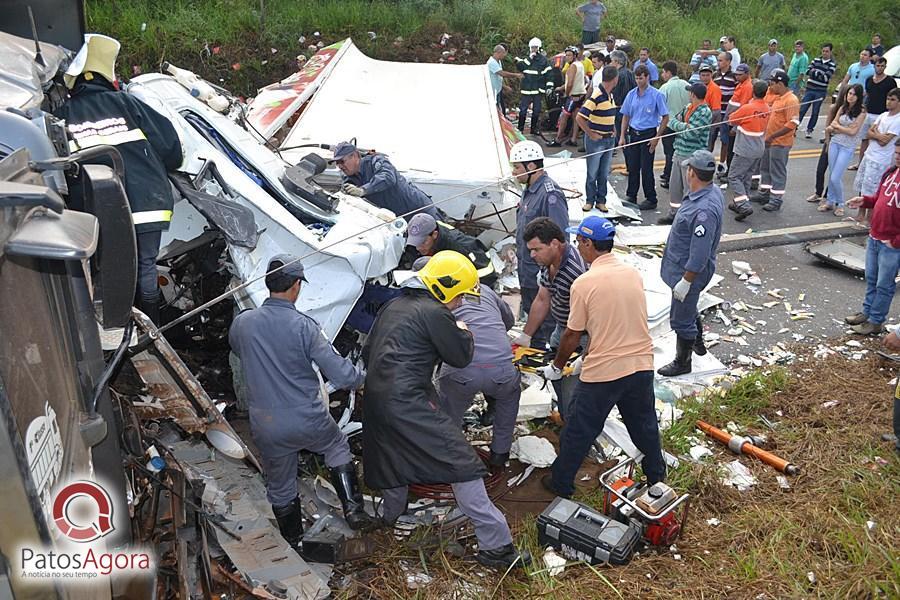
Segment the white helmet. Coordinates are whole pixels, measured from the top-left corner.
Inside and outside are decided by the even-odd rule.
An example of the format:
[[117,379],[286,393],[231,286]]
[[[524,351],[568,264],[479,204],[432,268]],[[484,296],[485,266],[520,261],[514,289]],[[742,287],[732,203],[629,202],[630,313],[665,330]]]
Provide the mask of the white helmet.
[[536,37],[533,37],[529,42],[529,48],[533,48],[537,47],[538,48],[542,47],[542,43],[540,39]]
[[510,163],[526,163],[545,159],[542,148],[536,141],[524,140],[516,143],[510,150]]

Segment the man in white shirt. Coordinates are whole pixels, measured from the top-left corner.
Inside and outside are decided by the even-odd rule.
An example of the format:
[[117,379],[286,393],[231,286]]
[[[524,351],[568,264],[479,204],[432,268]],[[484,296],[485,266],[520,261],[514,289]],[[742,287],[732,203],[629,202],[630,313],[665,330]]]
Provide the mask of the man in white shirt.
[[504,45],[499,44],[494,47],[492,55],[488,60],[486,64],[489,71],[491,84],[497,105],[501,112],[505,115],[505,105],[503,101],[503,78],[516,78],[520,79],[525,76],[521,73],[505,71],[502,66],[502,62],[507,54],[507,50]]
[[736,40],[734,36],[727,35],[720,38],[720,44],[723,51],[729,52],[732,56],[732,65],[737,65],[741,64],[741,55],[739,51],[736,47]]

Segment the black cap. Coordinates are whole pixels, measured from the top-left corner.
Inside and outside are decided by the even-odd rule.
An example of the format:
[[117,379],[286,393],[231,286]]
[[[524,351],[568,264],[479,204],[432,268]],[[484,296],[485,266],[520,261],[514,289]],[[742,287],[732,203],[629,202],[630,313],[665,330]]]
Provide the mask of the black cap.
[[698,99],[704,100],[707,92],[707,87],[704,83],[697,83],[691,84],[686,86],[685,89],[694,94]]
[[787,73],[782,69],[774,69],[770,74],[768,80],[774,82],[789,83],[789,78]]

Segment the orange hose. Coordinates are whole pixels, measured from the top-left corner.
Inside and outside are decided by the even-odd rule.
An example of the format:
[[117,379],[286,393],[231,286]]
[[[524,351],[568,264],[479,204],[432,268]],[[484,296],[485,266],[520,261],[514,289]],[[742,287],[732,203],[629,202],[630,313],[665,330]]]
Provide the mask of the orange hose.
[[[759,448],[749,442],[744,442],[740,449],[740,453],[749,455],[782,472],[792,475],[796,475],[799,471],[796,466],[781,458],[769,452]],[[715,439],[728,447],[733,436],[732,435],[701,420],[697,420],[697,427],[709,436]]]

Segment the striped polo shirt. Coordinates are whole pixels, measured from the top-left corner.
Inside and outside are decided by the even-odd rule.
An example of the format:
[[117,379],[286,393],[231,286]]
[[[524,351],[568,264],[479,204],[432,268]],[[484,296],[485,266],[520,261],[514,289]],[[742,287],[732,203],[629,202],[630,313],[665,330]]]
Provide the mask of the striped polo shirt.
[[584,101],[579,113],[587,118],[589,126],[591,130],[604,136],[614,136],[614,131],[616,108],[615,102],[612,96],[600,85],[590,98]]
[[[735,73],[729,70],[728,72],[724,73],[716,71],[713,76],[713,80],[719,87],[721,91],[721,111],[724,113],[727,109],[728,104],[731,100],[735,91],[737,84]],[[714,109],[717,107],[711,107]]]
[[566,249],[560,263],[559,269],[551,281],[549,273],[549,267],[541,267],[538,278],[538,282],[541,287],[547,288],[550,293],[551,299],[550,311],[556,323],[561,327],[565,327],[569,317],[570,303],[570,290],[573,282],[587,270],[580,254],[571,243],[566,245]]

